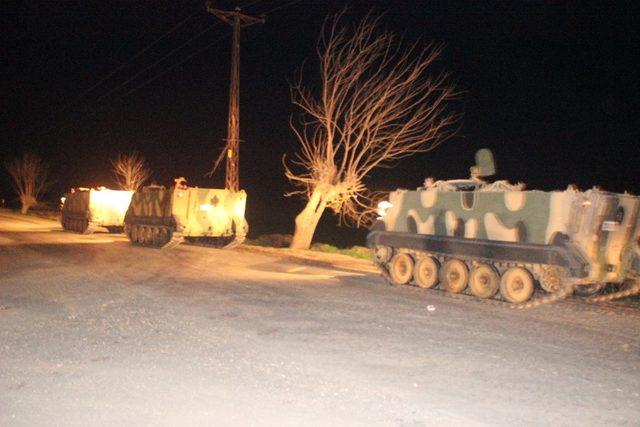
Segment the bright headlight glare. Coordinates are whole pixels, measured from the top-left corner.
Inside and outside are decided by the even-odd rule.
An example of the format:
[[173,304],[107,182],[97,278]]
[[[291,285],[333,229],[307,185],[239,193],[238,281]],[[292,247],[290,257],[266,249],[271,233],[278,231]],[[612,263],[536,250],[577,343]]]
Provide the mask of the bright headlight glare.
[[386,214],[388,209],[392,207],[393,206],[391,202],[385,200],[380,202],[379,202],[377,206],[378,207],[377,212],[380,217],[384,217]]
[[246,202],[243,198],[242,200],[238,200],[235,205],[235,213],[238,218],[243,218],[245,213],[245,204]]

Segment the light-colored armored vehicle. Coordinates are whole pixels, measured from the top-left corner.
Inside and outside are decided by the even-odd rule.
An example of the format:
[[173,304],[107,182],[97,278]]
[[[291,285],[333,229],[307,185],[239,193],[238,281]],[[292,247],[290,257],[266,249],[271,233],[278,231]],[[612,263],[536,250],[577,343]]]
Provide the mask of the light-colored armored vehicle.
[[[500,298],[521,307],[529,307],[563,298],[574,293],[590,296],[592,301],[603,301],[640,293],[640,217],[640,198],[627,193],[621,194],[607,192],[596,188],[582,192],[571,186],[564,191],[525,190],[523,184],[512,185],[506,181],[487,182],[481,179],[496,173],[490,150],[482,149],[476,155],[476,166],[471,167],[471,179],[443,181],[426,180],[423,186],[414,191],[398,190],[390,193],[388,201],[379,203],[379,219],[367,239],[376,263],[388,281],[395,285],[413,284],[426,288],[438,288],[453,293],[470,293],[480,298]],[[528,303],[537,287],[549,294]],[[608,283],[612,293],[594,298]]]
[[163,186],[147,186],[135,192],[125,218],[125,231],[131,242],[138,245],[162,248],[173,247],[184,240],[219,247],[232,247],[243,242],[248,231],[248,225],[244,217],[247,194],[243,191],[233,192],[229,190],[188,187],[184,178],[175,179],[175,185],[168,189]]
[[63,202],[61,212],[61,222],[63,229],[85,234],[92,233],[98,227],[105,227],[110,233],[122,233],[124,224],[124,217],[132,197],[133,191],[117,190],[111,190],[104,187],[94,189],[82,188],[73,189],[63,197]]

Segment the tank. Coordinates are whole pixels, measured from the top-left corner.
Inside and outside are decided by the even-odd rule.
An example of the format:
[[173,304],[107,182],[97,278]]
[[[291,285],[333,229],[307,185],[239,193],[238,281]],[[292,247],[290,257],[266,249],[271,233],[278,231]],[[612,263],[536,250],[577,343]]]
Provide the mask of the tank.
[[[413,285],[426,288],[436,288],[452,293],[468,293],[480,298],[500,299],[521,307],[530,307],[546,302],[551,302],[575,293],[591,297],[590,301],[605,301],[640,293],[640,222],[639,217],[640,199],[633,195],[607,192],[597,188],[581,192],[571,184],[565,191],[526,190],[524,184],[512,184],[506,181],[488,182],[482,179],[496,173],[492,152],[483,148],[476,155],[476,166],[471,167],[471,178],[443,181],[427,178],[422,186],[413,191],[400,189],[390,193],[388,199],[379,204],[379,218],[366,239],[375,263],[389,282],[395,285]],[[596,297],[606,287],[609,294]]]
[[122,233],[124,224],[124,217],[132,197],[133,191],[117,190],[111,190],[103,187],[93,189],[85,188],[78,188],[72,189],[64,196],[61,211],[61,222],[63,229],[85,234],[94,232],[97,227],[105,227],[110,233]]
[[185,178],[177,178],[173,187],[169,188],[162,186],[147,186],[135,192],[125,216],[125,231],[132,244],[161,248],[167,248],[175,246],[185,240],[195,243],[219,247],[232,247],[244,242],[248,229],[248,225],[244,217],[247,194],[243,191],[233,192],[229,190],[192,187],[187,186]]

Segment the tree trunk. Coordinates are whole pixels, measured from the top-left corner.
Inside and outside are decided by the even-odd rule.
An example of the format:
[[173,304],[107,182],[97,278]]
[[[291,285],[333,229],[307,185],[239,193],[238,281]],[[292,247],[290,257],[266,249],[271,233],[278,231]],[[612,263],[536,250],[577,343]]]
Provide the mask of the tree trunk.
[[36,202],[35,198],[28,196],[22,196],[20,197],[21,203],[21,209],[20,211],[23,215],[27,213],[30,208],[36,204]]
[[319,191],[314,191],[308,201],[305,207],[297,216],[295,220],[295,229],[290,247],[293,249],[308,249],[310,246],[318,223],[326,206],[326,203],[321,195]]

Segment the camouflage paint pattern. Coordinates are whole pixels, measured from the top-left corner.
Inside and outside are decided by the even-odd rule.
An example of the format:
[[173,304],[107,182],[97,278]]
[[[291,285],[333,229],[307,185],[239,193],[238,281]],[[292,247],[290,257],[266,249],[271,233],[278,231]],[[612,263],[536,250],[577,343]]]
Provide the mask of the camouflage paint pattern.
[[140,224],[173,226],[186,237],[207,237],[230,236],[236,234],[244,235],[248,231],[245,219],[246,193],[242,190],[237,192],[221,189],[212,189],[182,186],[167,189],[160,186],[148,186],[137,191],[133,196],[125,221],[130,224]]
[[630,275],[640,272],[640,219],[638,213],[640,206],[640,198],[627,194],[611,193],[595,189],[582,192],[571,189],[549,192],[533,190],[507,189],[475,180],[476,191],[458,191],[447,185],[419,188],[415,191],[399,190],[391,193],[389,200],[391,204],[383,218],[386,231],[453,236],[470,239],[482,239],[541,244],[551,244],[555,236],[562,234],[569,236],[571,242],[590,263],[588,282],[620,282]]
[[133,191],[117,190],[112,190],[103,187],[95,189],[88,189],[84,188],[74,189],[65,195],[65,199],[62,208],[62,215],[67,218],[74,219],[85,219],[97,226],[109,227],[114,226],[118,227],[123,225],[124,221],[124,217],[132,197]]

